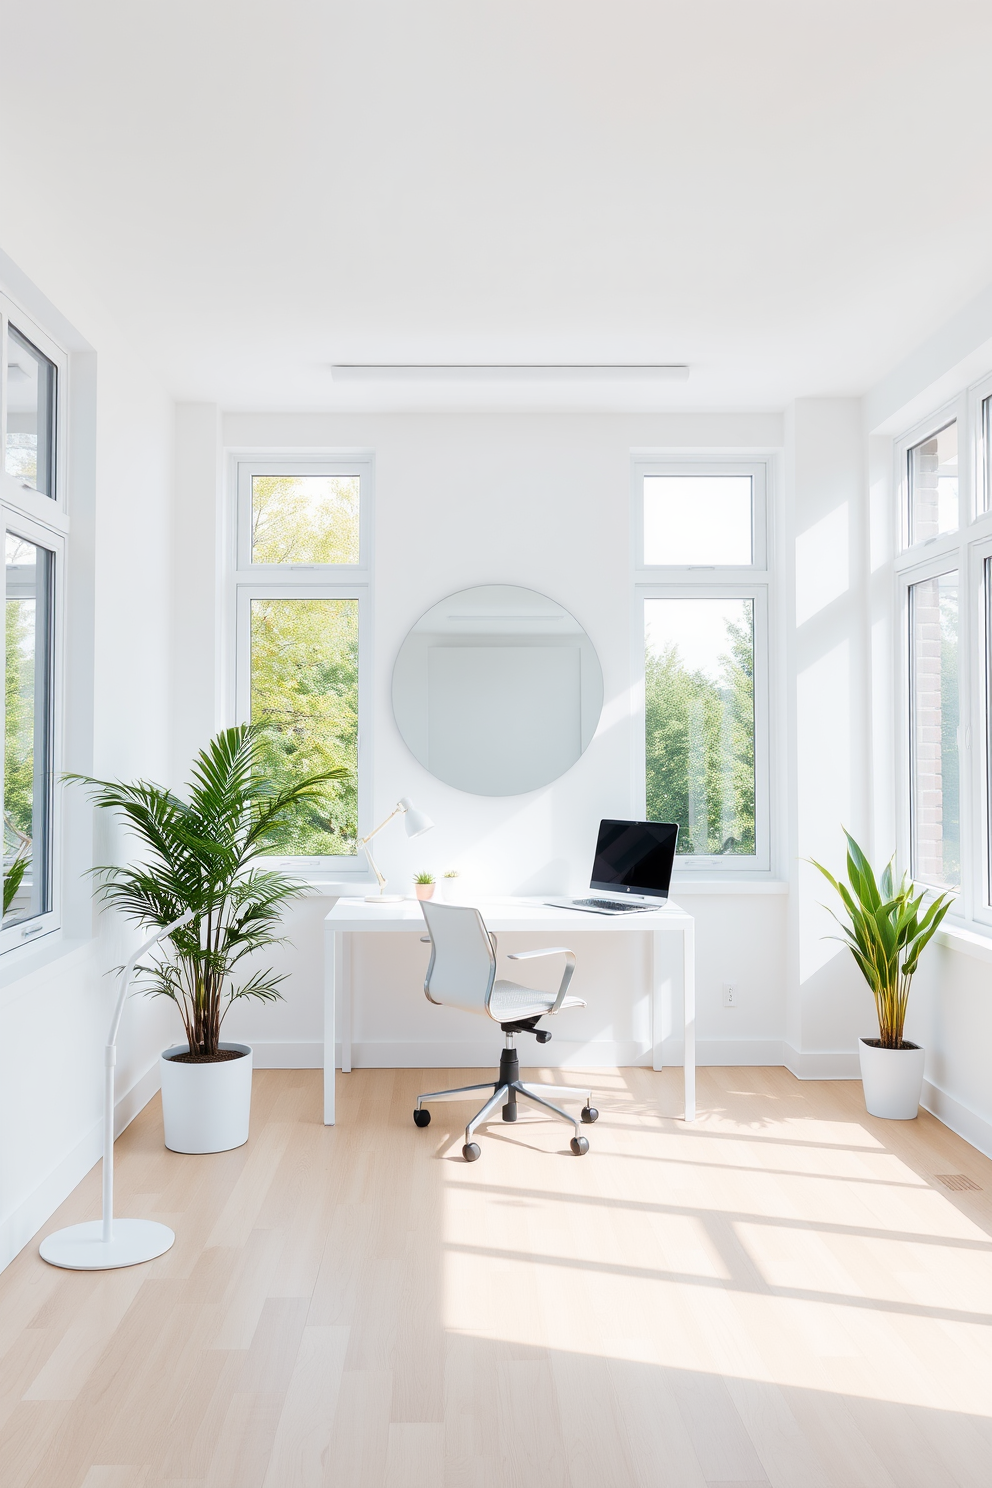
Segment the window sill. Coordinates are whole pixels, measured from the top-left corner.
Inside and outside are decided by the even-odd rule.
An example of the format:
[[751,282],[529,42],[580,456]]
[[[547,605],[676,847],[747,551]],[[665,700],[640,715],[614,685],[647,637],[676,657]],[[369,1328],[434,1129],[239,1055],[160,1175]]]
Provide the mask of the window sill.
[[358,893],[376,892],[377,888],[376,879],[360,878],[350,879],[340,878],[300,877],[301,884],[309,891],[305,897],[311,898],[320,897],[335,898],[353,896]]
[[675,875],[672,880],[671,891],[674,897],[679,898],[694,895],[738,895],[742,894],[779,895],[788,894],[790,885],[786,881],[771,879],[725,878],[721,879],[682,877]]
[[938,943],[947,948],[992,965],[992,932],[984,933],[956,925],[948,925],[946,920],[937,932],[936,939]]

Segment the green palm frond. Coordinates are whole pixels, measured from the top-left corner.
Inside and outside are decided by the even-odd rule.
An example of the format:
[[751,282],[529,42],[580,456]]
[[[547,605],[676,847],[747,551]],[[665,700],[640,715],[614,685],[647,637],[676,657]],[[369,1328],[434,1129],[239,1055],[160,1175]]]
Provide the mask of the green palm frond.
[[828,881],[841,901],[846,920],[826,905],[844,934],[833,937],[848,946],[874,997],[883,1047],[901,1048],[911,979],[917,968],[922,951],[938,929],[954,898],[948,894],[938,894],[920,916],[927,896],[904,873],[896,887],[894,880],[894,860],[889,860],[878,879],[862,849],[846,829],[848,885],[841,882],[815,859],[808,860]]
[[233,1002],[247,997],[267,1001],[279,998],[283,977],[257,968],[236,985],[231,974],[244,958],[281,941],[278,932],[285,907],[305,890],[298,880],[258,865],[257,859],[282,847],[297,803],[325,801],[330,783],[346,778],[349,772],[339,767],[279,789],[265,776],[262,728],[256,725],[239,725],[221,732],[195,757],[187,801],[151,782],[122,783],[77,775],[65,777],[86,787],[96,807],[114,811],[143,849],[143,861],[125,866],[109,865],[96,869],[100,896],[142,927],[162,928],[192,909],[192,918],[170,936],[161,954],[137,969],[138,986],[149,995],[169,996],[179,1007],[191,1049],[215,1054],[224,1016]]

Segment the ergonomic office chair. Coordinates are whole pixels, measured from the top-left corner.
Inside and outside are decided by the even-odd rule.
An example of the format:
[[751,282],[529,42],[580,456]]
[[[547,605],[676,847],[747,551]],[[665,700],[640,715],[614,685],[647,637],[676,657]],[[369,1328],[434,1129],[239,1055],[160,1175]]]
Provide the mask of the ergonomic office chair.
[[584,1088],[524,1084],[519,1077],[519,1060],[514,1041],[516,1033],[532,1033],[542,1045],[552,1038],[550,1031],[536,1027],[542,1017],[555,1015],[563,1008],[586,1006],[581,998],[566,995],[576,962],[571,950],[557,947],[509,953],[512,961],[561,954],[567,959],[557,994],[537,990],[496,978],[496,942],[476,908],[420,902],[429,933],[421,938],[432,946],[424,987],[427,998],[434,1004],[453,1006],[467,1012],[486,1015],[501,1026],[506,1038],[496,1081],[419,1095],[414,1116],[415,1125],[426,1128],[432,1117],[423,1102],[460,1098],[488,1088],[494,1093],[467,1125],[462,1153],[467,1162],[479,1159],[482,1150],[472,1139],[474,1131],[502,1104],[502,1120],[515,1122],[519,1096],[574,1125],[570,1146],[576,1156],[588,1152],[588,1138],[580,1134],[578,1122],[544,1097],[547,1091],[565,1099],[584,1099],[580,1120],[587,1124],[596,1121],[599,1112],[592,1106],[592,1092]]

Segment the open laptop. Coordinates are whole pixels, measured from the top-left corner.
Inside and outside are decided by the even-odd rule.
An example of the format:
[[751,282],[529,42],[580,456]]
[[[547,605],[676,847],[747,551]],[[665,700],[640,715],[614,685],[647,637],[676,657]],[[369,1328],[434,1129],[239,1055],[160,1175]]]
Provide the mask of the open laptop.
[[600,825],[590,885],[594,895],[586,898],[548,900],[548,905],[601,914],[619,914],[655,910],[662,906],[668,897],[678,836],[678,824],[603,819]]

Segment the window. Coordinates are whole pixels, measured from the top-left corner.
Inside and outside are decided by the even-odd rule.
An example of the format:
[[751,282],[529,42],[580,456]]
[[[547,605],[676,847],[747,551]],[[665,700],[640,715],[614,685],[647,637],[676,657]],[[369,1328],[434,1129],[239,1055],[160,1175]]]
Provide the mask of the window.
[[959,524],[958,459],[958,425],[955,419],[907,450],[908,524],[908,543],[913,545],[929,541],[943,534],[955,531]]
[[911,872],[921,883],[956,889],[961,887],[960,775],[958,756],[959,699],[958,614],[958,573],[952,570],[909,585],[910,741],[911,789]]
[[33,344],[12,324],[7,324],[6,383],[5,471],[23,484],[49,497],[55,496],[55,448],[57,371],[55,363]]
[[750,475],[645,475],[644,480],[644,565],[749,566],[753,563],[753,481]]
[[634,466],[637,621],[644,666],[644,794],[646,819],[679,822],[678,862],[684,868],[767,870],[771,864],[768,784],[766,494],[766,466],[670,466],[637,460]]
[[372,465],[369,459],[346,461],[266,458],[236,461],[237,517],[236,552],[237,712],[265,726],[267,763],[273,779],[283,784],[336,766],[348,769],[348,777],[330,788],[326,805],[300,807],[285,854],[302,868],[358,869],[359,818],[364,819],[365,608],[369,589],[369,542]]
[[64,387],[65,358],[41,330],[14,305],[0,295],[0,337],[3,349],[0,383],[0,439],[4,452],[0,480],[0,512],[4,551],[3,590],[5,637],[2,669],[4,686],[2,789],[3,812],[3,912],[0,921],[0,949],[5,951],[58,927],[59,893],[58,804],[55,789],[59,766],[59,624],[66,522],[59,465],[60,379]]

